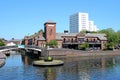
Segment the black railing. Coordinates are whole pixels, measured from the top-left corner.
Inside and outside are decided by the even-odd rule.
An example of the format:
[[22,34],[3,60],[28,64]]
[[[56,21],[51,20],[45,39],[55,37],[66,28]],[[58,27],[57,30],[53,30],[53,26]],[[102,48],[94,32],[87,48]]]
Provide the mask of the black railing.
[[101,44],[101,42],[99,41],[72,41],[74,42],[68,41],[64,41],[63,44],[82,44],[83,42],[87,42],[89,44]]
[[87,43],[92,44],[101,44],[101,42],[99,41],[86,41]]

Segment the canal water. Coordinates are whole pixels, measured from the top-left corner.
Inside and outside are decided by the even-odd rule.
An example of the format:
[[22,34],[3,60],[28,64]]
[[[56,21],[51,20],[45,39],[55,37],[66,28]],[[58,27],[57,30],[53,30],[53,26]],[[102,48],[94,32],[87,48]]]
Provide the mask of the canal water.
[[8,57],[7,56],[6,62],[4,66],[0,68],[0,80],[120,80],[120,56],[98,57],[93,57],[71,58],[60,58],[66,63],[62,66],[50,67],[37,67],[32,65],[32,61],[29,57],[25,56],[21,56],[20,54],[13,54]]

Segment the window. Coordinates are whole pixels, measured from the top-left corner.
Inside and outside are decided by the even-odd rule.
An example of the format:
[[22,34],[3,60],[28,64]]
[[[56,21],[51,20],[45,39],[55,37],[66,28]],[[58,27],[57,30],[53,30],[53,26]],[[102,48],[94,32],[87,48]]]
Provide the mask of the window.
[[72,44],[73,42],[73,37],[71,40]]
[[63,42],[67,41],[66,40],[65,37]]
[[52,35],[52,29],[50,29],[50,35]]
[[83,41],[84,43],[84,38],[78,38],[78,42],[82,43]]

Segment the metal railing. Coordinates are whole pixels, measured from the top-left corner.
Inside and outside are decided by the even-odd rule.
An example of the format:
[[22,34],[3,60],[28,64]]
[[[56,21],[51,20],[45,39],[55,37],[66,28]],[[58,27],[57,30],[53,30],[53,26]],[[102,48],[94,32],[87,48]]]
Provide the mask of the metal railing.
[[[0,46],[0,50],[5,49],[14,48],[18,48],[17,44],[16,46]],[[24,46],[24,48],[30,48],[41,49],[40,47],[36,46],[26,45],[28,46]]]
[[4,49],[13,48],[17,48],[19,46],[0,46],[0,50]]

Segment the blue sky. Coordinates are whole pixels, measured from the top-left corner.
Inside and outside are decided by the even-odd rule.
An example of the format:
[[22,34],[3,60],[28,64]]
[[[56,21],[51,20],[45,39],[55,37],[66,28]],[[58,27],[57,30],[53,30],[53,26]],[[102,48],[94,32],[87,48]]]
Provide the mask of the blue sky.
[[57,29],[56,27],[57,32],[62,32],[67,29],[68,31],[69,29],[69,16],[75,13],[80,12],[85,12],[89,13],[89,19],[94,21],[97,26],[100,30],[103,29],[109,28],[113,28],[115,31],[120,30],[120,4],[120,0],[0,0],[0,38],[11,39],[11,38],[20,39],[24,38],[25,35],[29,35],[33,34],[39,30],[42,29],[44,29],[44,23],[49,20],[55,21],[57,24]]

